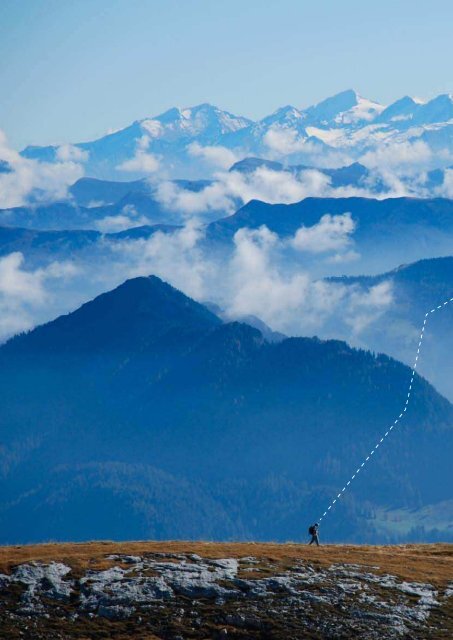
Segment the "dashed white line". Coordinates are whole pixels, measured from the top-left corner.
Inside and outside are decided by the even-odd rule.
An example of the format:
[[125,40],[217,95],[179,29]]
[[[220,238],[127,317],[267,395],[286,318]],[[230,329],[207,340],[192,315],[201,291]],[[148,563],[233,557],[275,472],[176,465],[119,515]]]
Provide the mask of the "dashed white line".
[[429,315],[453,302],[453,297],[433,308],[425,314],[418,345],[414,364],[412,368],[411,377],[403,410],[390,426],[388,429],[366,458],[357,469],[350,479],[343,488],[342,490],[332,502],[323,514],[319,519],[319,524],[323,518],[324,518],[344,492],[346,489],[355,478],[379,446],[403,417],[407,410],[412,394],[412,387],[416,370],[421,347],[424,336],[425,329]]

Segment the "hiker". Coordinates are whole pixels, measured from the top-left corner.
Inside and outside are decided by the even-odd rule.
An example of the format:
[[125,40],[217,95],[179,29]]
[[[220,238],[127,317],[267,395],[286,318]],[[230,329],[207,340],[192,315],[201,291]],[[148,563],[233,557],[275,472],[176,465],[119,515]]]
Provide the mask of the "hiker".
[[318,547],[319,545],[319,534],[318,536],[319,525],[318,523],[314,523],[316,524],[310,526],[308,532],[311,537],[311,541],[307,544],[311,545],[314,541]]

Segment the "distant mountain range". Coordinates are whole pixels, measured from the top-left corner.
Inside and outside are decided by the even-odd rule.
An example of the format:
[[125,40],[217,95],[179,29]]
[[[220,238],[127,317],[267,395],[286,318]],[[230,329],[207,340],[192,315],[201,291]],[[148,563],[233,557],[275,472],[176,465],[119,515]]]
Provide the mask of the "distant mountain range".
[[[293,237],[301,227],[314,228],[325,215],[339,216],[349,213],[356,226],[350,236],[359,255],[351,264],[343,263],[338,267],[344,272],[361,273],[382,271],[382,264],[399,264],[447,255],[451,250],[453,239],[453,200],[439,199],[392,198],[379,200],[362,198],[308,198],[293,204],[270,204],[254,199],[233,214],[204,225],[206,239],[202,242],[208,252],[218,246],[231,247],[236,233],[244,229],[256,230],[264,226],[283,239]],[[58,203],[28,208],[18,208],[0,212],[0,255],[21,250],[28,257],[35,259],[52,259],[66,255],[71,258],[79,251],[95,245],[101,238],[117,241],[151,237],[157,231],[172,233],[181,229],[184,218],[158,208],[152,197],[130,190],[115,204],[88,208],[75,203]],[[98,226],[101,221],[121,215],[127,202],[137,207],[136,216],[149,216],[148,224],[133,225],[119,231],[99,231]],[[336,270],[334,263],[324,264],[324,270]],[[358,282],[367,279],[357,277]]]
[[[283,239],[294,235],[303,226],[308,228],[318,224],[324,215],[339,216],[350,214],[355,226],[350,236],[355,253],[353,260],[334,263],[325,262],[316,255],[312,265],[317,275],[362,274],[375,274],[399,264],[451,254],[453,235],[453,201],[446,199],[391,198],[378,200],[363,198],[306,198],[293,204],[270,204],[253,199],[230,216],[212,213],[215,220],[203,226],[206,236],[203,245],[208,254],[219,247],[232,249],[234,236],[240,229],[258,229],[264,225]],[[151,193],[146,193],[144,183],[134,183],[131,189],[125,186],[125,194],[118,192],[120,199],[117,203],[88,207],[77,204],[86,201],[89,193],[101,193],[106,183],[90,180],[74,185],[77,201],[18,208],[0,211],[0,254],[18,250],[27,250],[27,257],[51,259],[55,250],[61,253],[63,237],[68,243],[68,249],[72,252],[92,244],[104,234],[107,239],[133,239],[150,237],[157,229],[171,234],[187,221],[180,213],[163,208]],[[291,258],[307,266],[310,256],[292,251]],[[190,183],[191,188],[197,188],[197,183]],[[98,230],[97,235],[86,230]]]
[[[106,181],[89,178],[82,178],[69,188],[69,199],[58,202],[38,202],[31,205],[0,210],[0,224],[4,226],[41,230],[85,230],[90,229],[102,231],[107,233],[124,230],[140,226],[158,224],[179,224],[187,220],[180,211],[166,207],[156,198],[155,189],[146,179],[129,182]],[[190,181],[176,180],[172,182],[179,188],[188,192],[196,192],[206,187],[209,181]],[[224,211],[210,211],[209,216],[205,216],[206,220],[223,217]]]
[[[258,229],[264,225],[280,237],[287,238],[294,236],[301,227],[312,227],[318,224],[323,216],[329,214],[333,216],[349,213],[356,227],[351,235],[353,249],[359,253],[352,262],[324,263],[317,254],[311,264],[316,274],[327,275],[326,271],[353,274],[382,272],[387,266],[451,254],[453,235],[453,201],[448,199],[393,198],[380,200],[363,198],[306,198],[302,201],[291,204],[270,204],[255,200],[249,202],[232,215],[213,222],[207,226],[207,240],[216,244],[230,244],[239,229]],[[298,257],[306,268],[309,263],[309,256],[305,254]],[[292,254],[290,259],[298,261],[297,255]]]
[[14,252],[23,252],[27,266],[42,266],[56,260],[95,260],[106,244],[112,244],[130,240],[147,239],[157,232],[170,233],[174,232],[180,227],[174,226],[158,224],[128,229],[114,233],[103,233],[99,231],[79,229],[45,231],[36,229],[9,227],[0,227],[0,256],[6,256]]
[[[337,162],[354,161],[368,152],[392,144],[422,142],[433,155],[425,170],[451,165],[453,144],[453,97],[448,94],[440,95],[425,103],[406,96],[386,107],[360,96],[353,90],[347,90],[306,109],[286,106],[256,122],[229,113],[209,104],[203,104],[189,108],[173,108],[159,115],[138,120],[125,128],[90,142],[76,143],[75,147],[86,155],[86,171],[89,176],[110,179],[131,175],[140,176],[148,169],[139,165],[145,154],[152,154],[172,177],[197,178],[206,176],[206,165],[199,147],[220,146],[241,156],[262,156],[324,167],[329,156]],[[58,158],[58,146],[28,146],[22,153],[24,157],[53,162]]]
[[376,233],[381,230],[387,235],[399,231],[404,227],[432,227],[439,231],[451,232],[453,228],[453,201],[449,199],[390,198],[381,200],[354,197],[352,198],[307,198],[292,204],[271,204],[256,200],[251,201],[241,208],[233,215],[224,218],[209,225],[209,233],[224,238],[231,238],[238,229],[245,227],[255,229],[263,225],[282,236],[295,234],[301,225],[310,226],[318,223],[323,214],[339,215],[349,211],[358,222],[357,235],[362,238],[370,234],[376,240]]
[[[72,313],[10,340],[0,350],[0,394],[5,400],[0,414],[1,542],[17,543],[51,539],[136,538],[238,538],[283,540],[305,538],[306,524],[317,518],[402,408],[411,374],[409,368],[388,357],[350,348],[345,342],[293,337],[269,344],[258,330],[241,323],[223,323],[217,316],[156,277],[131,279]],[[443,514],[435,504],[450,499],[449,484],[453,438],[453,407],[419,376],[414,377],[413,399],[406,417],[325,522],[323,539],[359,541],[415,540],[426,537],[453,540],[453,532],[445,526],[437,527]],[[383,530],[379,514],[384,509],[411,509],[411,523],[429,507],[433,519],[423,528],[415,524],[402,533],[401,525]]]
[[[303,172],[309,172],[316,171],[328,178],[330,186],[335,190],[345,188],[368,191],[380,197],[390,193],[391,189],[382,179],[371,170],[359,162],[354,162],[349,165],[333,168],[317,167],[298,164],[285,164],[273,160],[251,157],[247,157],[233,164],[229,170],[247,174],[251,174],[258,169],[265,168],[275,172],[286,172],[298,177]],[[425,197],[435,194],[436,190],[444,184],[445,179],[452,167],[447,167],[443,169],[435,169],[424,172],[423,181],[423,186],[425,190]],[[339,195],[345,194],[340,191]]]

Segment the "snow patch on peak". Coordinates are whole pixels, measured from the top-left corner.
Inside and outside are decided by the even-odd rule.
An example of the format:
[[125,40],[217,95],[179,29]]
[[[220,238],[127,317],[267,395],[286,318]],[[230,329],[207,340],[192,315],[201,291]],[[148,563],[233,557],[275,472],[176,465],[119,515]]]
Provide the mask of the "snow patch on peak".
[[190,108],[186,108],[181,110],[181,116],[186,119],[190,119],[192,115],[192,112]]
[[353,89],[347,90],[325,99],[306,109],[306,113],[312,118],[326,121],[334,119],[338,114],[350,109],[357,105],[359,100],[358,94]]
[[162,124],[158,120],[150,119],[145,120],[141,121],[140,125],[146,132],[151,138],[157,138],[162,135],[164,130]]
[[306,110],[306,113],[312,123],[316,123],[326,125],[330,123],[337,126],[352,125],[360,123],[372,121],[385,107],[376,102],[367,99],[362,97],[354,90],[348,89],[322,101]]
[[335,118],[335,122],[342,125],[369,122],[373,121],[385,108],[384,106],[380,104],[358,96],[357,104],[347,111],[341,113]]
[[151,135],[155,136],[164,137],[168,134],[182,134],[185,136],[196,136],[201,134],[220,135],[237,131],[250,125],[252,123],[248,119],[229,113],[207,103],[203,103],[193,107],[173,108],[154,118],[142,121],[142,126],[148,130],[151,128]]
[[305,118],[306,117],[304,113],[295,107],[291,105],[287,105],[280,108],[275,111],[271,116],[274,115],[280,117],[293,117],[299,119]]
[[287,105],[278,109],[268,116],[262,119],[257,125],[259,129],[265,129],[271,127],[282,127],[295,126],[300,129],[302,121],[306,119],[306,114],[291,105]]

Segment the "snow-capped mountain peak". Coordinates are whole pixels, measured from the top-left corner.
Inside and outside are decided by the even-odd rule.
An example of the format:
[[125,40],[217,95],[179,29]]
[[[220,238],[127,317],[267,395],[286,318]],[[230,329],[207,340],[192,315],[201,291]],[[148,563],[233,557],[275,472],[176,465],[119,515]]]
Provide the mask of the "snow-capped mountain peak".
[[[453,149],[453,98],[451,94],[442,94],[424,103],[407,95],[385,107],[377,102],[364,98],[350,88],[303,110],[288,104],[256,122],[205,103],[183,108],[174,107],[156,116],[136,121],[127,127],[91,142],[74,144],[85,153],[84,169],[87,175],[105,179],[124,178],[124,170],[131,177],[143,177],[142,167],[159,167],[172,177],[196,179],[206,176],[206,161],[200,161],[191,151],[193,142],[202,147],[223,147],[239,157],[256,157],[284,161],[290,157],[292,163],[317,165],[322,154],[330,153],[329,162],[348,164],[361,159],[364,154],[392,145],[406,145],[406,152],[419,139],[433,152],[428,169],[450,166]],[[23,157],[49,162],[60,161],[58,146],[48,147],[29,147],[22,152]],[[327,162],[324,154],[321,162]],[[134,175],[131,167],[137,168]]]
[[336,126],[353,125],[371,121],[375,118],[383,111],[385,107],[376,102],[367,99],[362,97],[353,89],[348,89],[324,100],[321,102],[308,108],[305,112],[311,124],[316,125],[324,125]]
[[293,124],[299,124],[308,117],[304,112],[291,105],[287,105],[278,109],[268,116],[262,119],[259,123],[259,125],[267,127],[276,125],[279,126],[287,126]]
[[386,107],[381,113],[379,117],[379,122],[397,122],[412,119],[421,103],[410,96],[405,96]]
[[139,122],[143,129],[153,137],[172,137],[178,136],[189,137],[195,137],[203,134],[216,136],[237,131],[250,125],[251,121],[246,118],[235,115],[207,103],[203,103],[192,107],[174,107],[153,118],[147,118]]
[[336,117],[340,113],[350,109],[358,104],[359,97],[356,91],[352,89],[348,89],[325,99],[306,109],[306,113],[312,118],[315,118],[319,120],[330,120]]
[[445,94],[441,94],[424,104],[419,105],[415,119],[417,123],[424,125],[445,122],[447,122],[453,118],[453,95],[447,93]]

